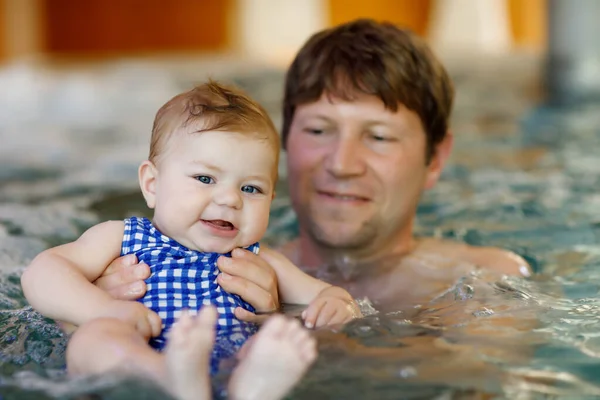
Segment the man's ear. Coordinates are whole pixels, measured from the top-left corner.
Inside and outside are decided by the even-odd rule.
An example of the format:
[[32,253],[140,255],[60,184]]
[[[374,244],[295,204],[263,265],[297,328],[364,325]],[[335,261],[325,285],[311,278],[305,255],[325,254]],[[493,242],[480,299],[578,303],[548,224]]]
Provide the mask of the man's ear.
[[138,170],[138,175],[140,187],[141,189],[147,205],[152,210],[156,205],[156,190],[158,171],[155,165],[147,160],[142,162]]
[[450,156],[454,139],[452,131],[448,131],[442,141],[435,148],[428,166],[428,170],[425,185],[425,189],[430,189],[436,184]]

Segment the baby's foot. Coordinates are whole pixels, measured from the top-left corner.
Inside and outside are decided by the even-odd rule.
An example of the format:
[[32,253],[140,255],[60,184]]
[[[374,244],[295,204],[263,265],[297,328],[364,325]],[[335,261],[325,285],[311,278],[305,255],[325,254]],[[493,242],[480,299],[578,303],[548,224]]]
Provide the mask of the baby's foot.
[[186,313],[181,316],[178,322],[174,324],[169,334],[165,355],[166,365],[171,392],[180,400],[197,400],[212,399],[209,368],[210,358],[214,343],[217,314],[215,307],[205,306],[194,319]]
[[239,364],[233,372],[229,385],[229,394],[233,400],[252,400],[256,399],[267,400],[277,400],[283,398],[301,378],[316,357],[316,341],[300,324],[297,320],[287,318],[280,315],[275,315],[269,319],[252,339]]

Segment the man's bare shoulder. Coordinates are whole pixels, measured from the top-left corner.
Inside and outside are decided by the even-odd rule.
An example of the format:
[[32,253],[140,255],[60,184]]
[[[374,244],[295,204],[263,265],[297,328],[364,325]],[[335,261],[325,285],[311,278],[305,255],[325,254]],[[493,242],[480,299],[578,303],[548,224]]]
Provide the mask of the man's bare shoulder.
[[445,257],[502,273],[508,275],[515,275],[527,277],[531,275],[531,268],[524,258],[510,251],[496,247],[486,246],[474,246],[459,242],[431,238],[421,239],[422,243],[419,247],[419,252],[432,252]]

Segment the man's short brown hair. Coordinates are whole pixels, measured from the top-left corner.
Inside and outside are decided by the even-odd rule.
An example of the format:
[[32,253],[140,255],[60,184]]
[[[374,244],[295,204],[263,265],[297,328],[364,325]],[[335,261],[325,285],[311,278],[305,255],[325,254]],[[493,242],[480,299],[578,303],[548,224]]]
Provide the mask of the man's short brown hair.
[[265,109],[239,89],[231,86],[226,86],[211,80],[205,83],[172,98],[159,109],[155,117],[152,132],[149,156],[149,160],[156,164],[167,142],[174,134],[187,133],[199,133],[209,131],[225,131],[252,135],[260,140],[264,140],[273,147],[275,155],[275,169],[277,169],[280,149],[280,139],[274,124]]
[[454,94],[452,82],[445,69],[422,39],[413,33],[386,22],[378,22],[368,19],[360,19],[316,33],[304,44],[287,72],[284,99],[282,138],[285,147],[296,106],[319,100],[323,93],[350,101],[357,92],[377,96],[390,111],[397,111],[399,103],[418,114],[427,135],[427,157],[428,163],[436,146],[440,143],[447,133]]

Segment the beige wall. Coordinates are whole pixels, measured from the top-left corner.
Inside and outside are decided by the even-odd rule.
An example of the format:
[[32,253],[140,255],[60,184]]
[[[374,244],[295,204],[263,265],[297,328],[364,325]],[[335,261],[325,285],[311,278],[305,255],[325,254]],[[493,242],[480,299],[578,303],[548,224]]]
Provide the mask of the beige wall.
[[370,0],[366,1],[362,0],[327,0],[329,13],[329,25],[335,25],[362,17],[367,17],[379,20],[386,20],[408,28],[420,35],[425,36],[427,32],[428,28],[430,10],[433,2],[432,0]]
[[287,64],[310,35],[328,26],[328,14],[327,3],[322,0],[237,0],[237,21],[234,26],[236,49],[243,55],[252,59],[281,64]]

